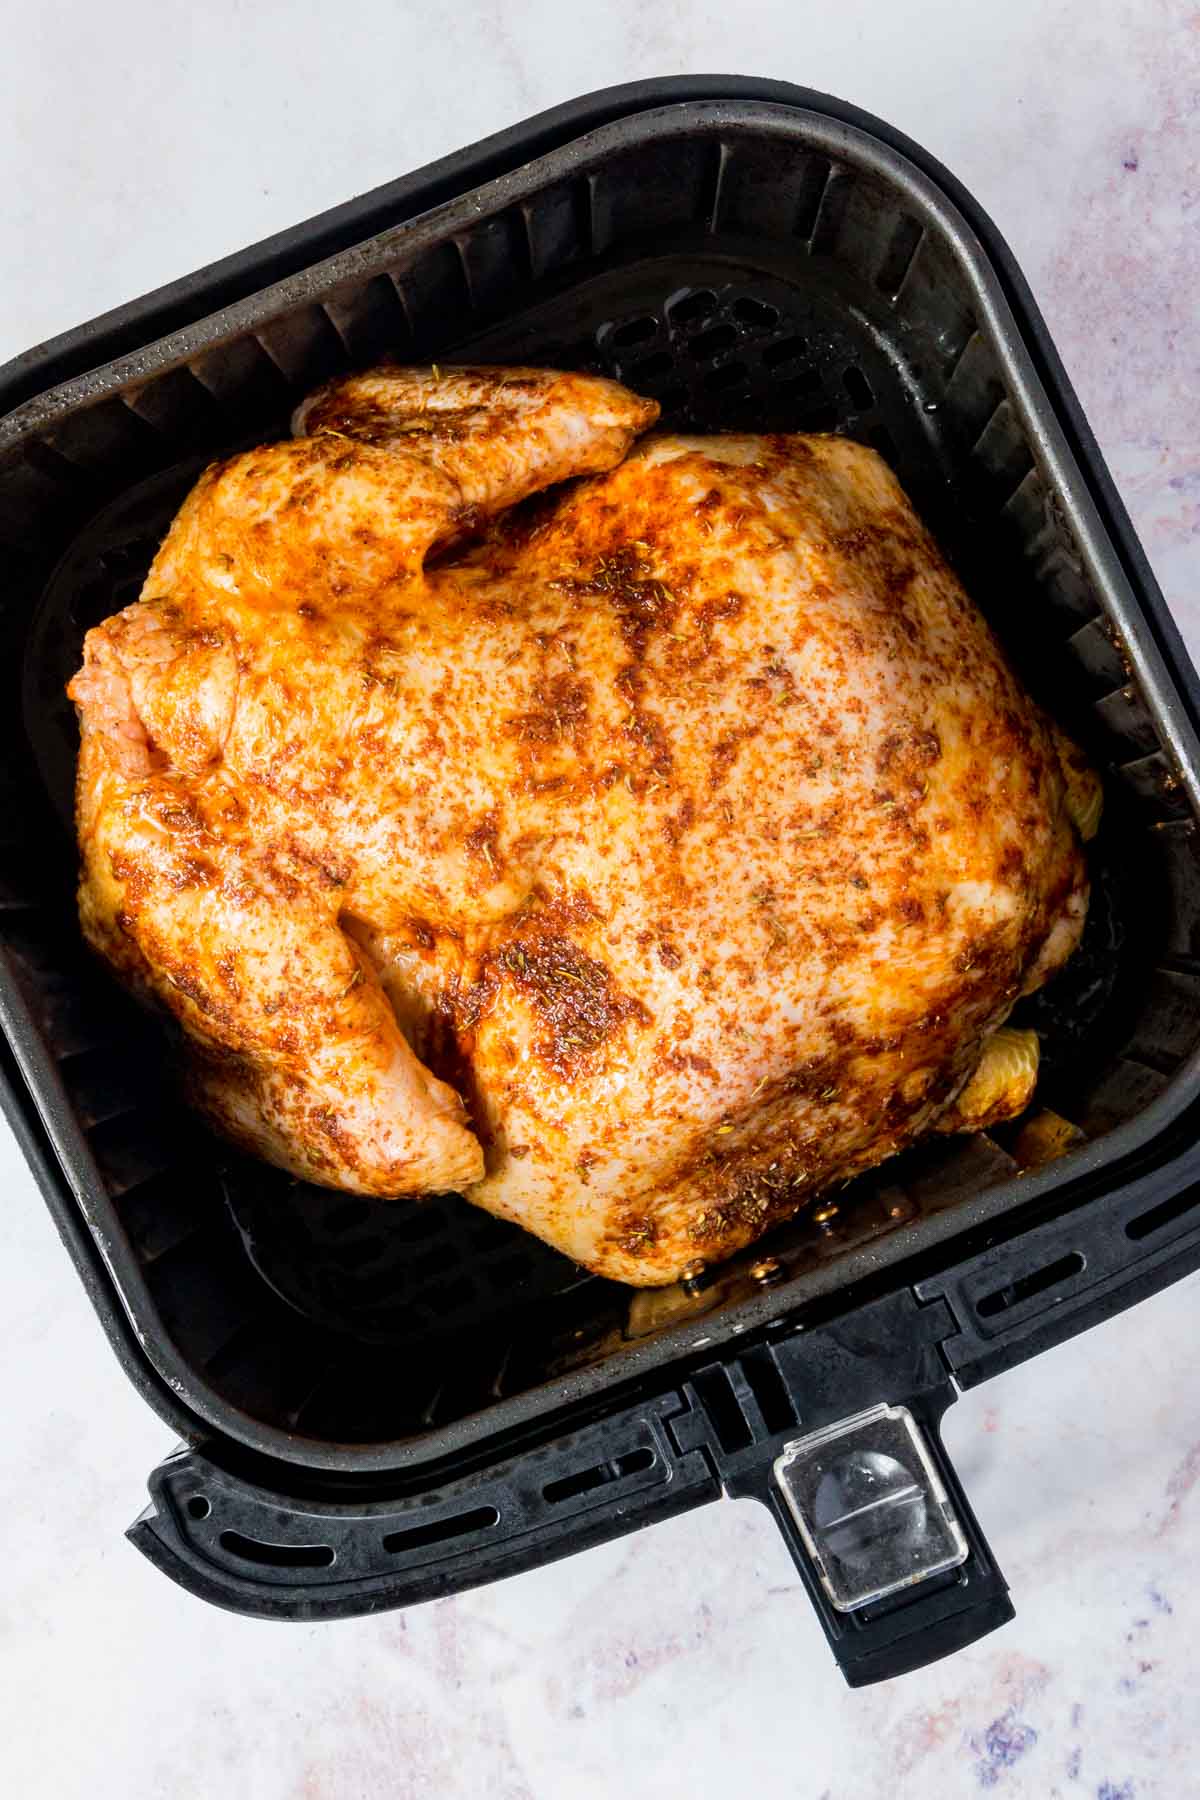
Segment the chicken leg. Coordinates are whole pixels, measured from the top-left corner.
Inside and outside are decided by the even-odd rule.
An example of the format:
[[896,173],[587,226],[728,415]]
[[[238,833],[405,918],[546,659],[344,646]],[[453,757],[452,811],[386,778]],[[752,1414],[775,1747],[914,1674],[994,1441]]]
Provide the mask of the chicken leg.
[[263,836],[255,786],[337,811],[331,784],[269,762],[247,792],[243,776],[255,748],[281,735],[294,752],[305,739],[305,706],[297,687],[298,644],[325,636],[351,764],[354,716],[369,731],[367,656],[393,616],[420,613],[424,555],[547,482],[615,464],[657,409],[605,381],[514,370],[498,381],[490,372],[459,371],[451,382],[387,371],[345,400],[336,383],[302,408],[311,436],[247,453],[205,472],[153,563],[141,601],[87,635],[84,666],[69,688],[80,712],[78,819],[84,866],[80,906],[86,936],[140,992],[164,1002],[184,1027],[192,1048],[191,1089],[227,1135],[308,1179],[379,1195],[463,1187],[483,1175],[483,1154],[458,1094],[417,1059],[380,984],[376,963],[342,925],[349,884],[344,866],[297,813],[292,830]]

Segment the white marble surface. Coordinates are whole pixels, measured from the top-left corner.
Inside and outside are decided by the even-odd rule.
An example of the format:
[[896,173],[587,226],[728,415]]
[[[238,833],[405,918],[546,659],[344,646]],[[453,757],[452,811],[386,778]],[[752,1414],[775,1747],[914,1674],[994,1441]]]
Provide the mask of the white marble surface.
[[[0,1531],[0,1788],[18,1799],[375,1800],[376,1795],[584,1800],[675,1794],[715,1800],[745,1789],[806,1800],[976,1794],[1182,1800],[1200,1791],[1195,1643],[1200,1632],[1200,1409],[1194,1368],[1196,1280],[963,1399],[947,1434],[1019,1608],[1016,1623],[953,1661],[864,1694],[843,1689],[771,1524],[750,1505],[715,1507],[544,1571],[406,1614],[308,1630],[221,1616],[172,1588],[122,1541],[145,1474],[170,1442],[119,1372],[11,1142],[0,1142]],[[1200,14],[1181,0],[892,0],[892,4],[607,0],[371,4],[134,0],[87,8],[52,3],[9,11],[0,80],[0,356],[572,93],[638,75],[718,69],[782,76],[836,92],[892,119],[938,153],[988,205],[1024,263],[1175,611],[1200,649],[1200,326],[1200,137]]]

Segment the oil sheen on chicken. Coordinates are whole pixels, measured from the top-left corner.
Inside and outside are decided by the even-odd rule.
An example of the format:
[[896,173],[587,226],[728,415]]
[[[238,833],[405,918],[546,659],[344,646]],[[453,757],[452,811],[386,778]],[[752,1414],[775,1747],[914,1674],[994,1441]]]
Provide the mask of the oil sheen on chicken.
[[936,1127],[974,1128],[1025,1104],[1035,1044],[995,1035],[1019,994],[1037,986],[1075,947],[1088,900],[1079,829],[1095,811],[1095,781],[1027,696],[882,460],[839,436],[647,436],[658,409],[612,382],[530,369],[385,369],[336,381],[299,409],[294,438],[209,467],[178,514],[136,603],[90,632],[72,691],[83,729],[77,787],[86,937],[132,987],[169,1008],[185,1030],[193,1096],[224,1133],[308,1180],[386,1199],[454,1188],[606,1276],[650,1286],[732,1253],[812,1198]]

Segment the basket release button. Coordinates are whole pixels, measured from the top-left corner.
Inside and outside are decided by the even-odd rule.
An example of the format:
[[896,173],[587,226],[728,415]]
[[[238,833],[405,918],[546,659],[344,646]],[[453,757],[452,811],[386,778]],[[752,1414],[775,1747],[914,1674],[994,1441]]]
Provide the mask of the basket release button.
[[848,1613],[965,1563],[969,1554],[968,1542],[916,1421],[908,1408],[884,1403],[786,1444],[772,1472],[832,1606]]

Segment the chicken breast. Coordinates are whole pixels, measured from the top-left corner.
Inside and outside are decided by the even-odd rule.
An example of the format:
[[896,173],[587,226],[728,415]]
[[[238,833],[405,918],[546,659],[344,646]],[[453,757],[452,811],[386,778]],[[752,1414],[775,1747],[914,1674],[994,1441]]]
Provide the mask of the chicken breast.
[[1074,816],[1094,826],[1095,778],[1029,699],[880,457],[837,436],[639,436],[656,407],[603,380],[524,369],[380,370],[334,382],[299,409],[295,441],[248,452],[207,470],[177,517],[136,604],[90,633],[71,692],[80,710],[81,915],[88,938],[126,980],[173,1011],[188,1035],[196,1100],[236,1141],[311,1180],[385,1198],[453,1187],[605,1276],[651,1286],[743,1246],[819,1192],[877,1163],[936,1125],[976,1127],[1026,1103],[1036,1046],[992,1039],[1016,1000],[1069,956],[1084,921],[1088,887]]

